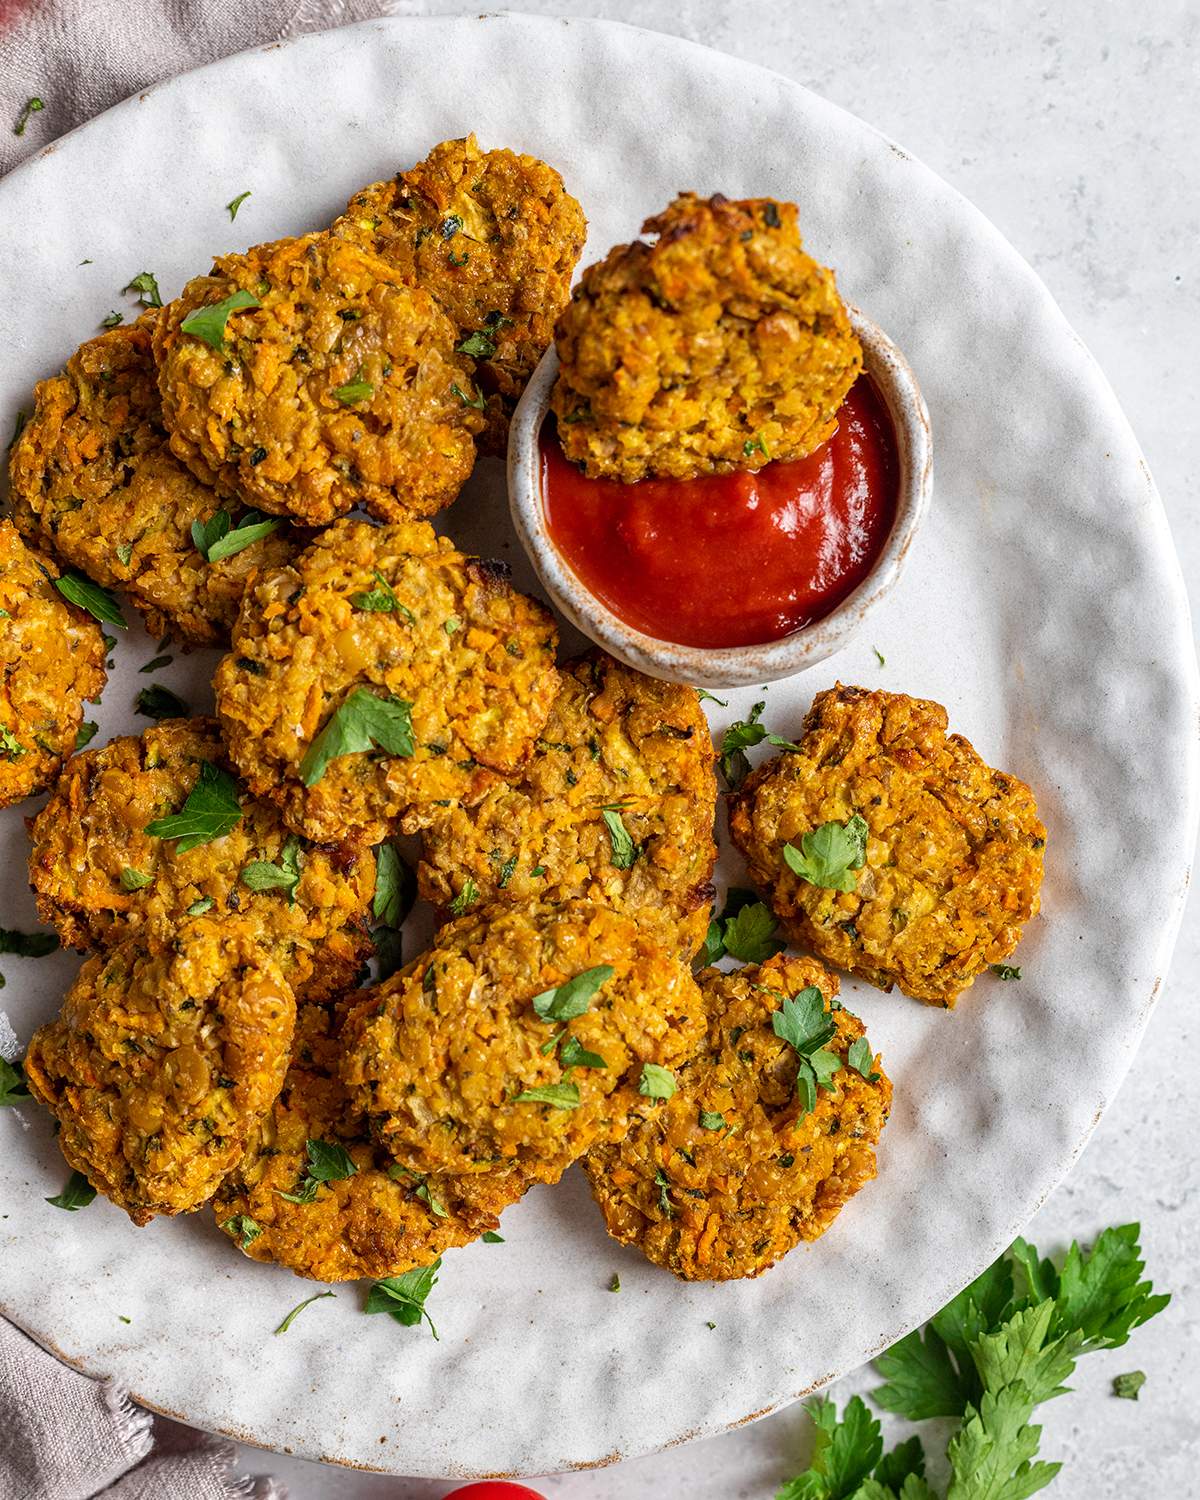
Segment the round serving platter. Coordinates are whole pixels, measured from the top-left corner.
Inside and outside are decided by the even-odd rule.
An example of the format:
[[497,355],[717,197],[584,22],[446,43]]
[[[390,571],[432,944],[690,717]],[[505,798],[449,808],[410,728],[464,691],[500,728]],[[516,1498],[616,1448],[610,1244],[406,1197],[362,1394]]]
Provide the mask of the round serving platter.
[[[618,1460],[761,1415],[857,1365],[929,1316],[1010,1240],[1071,1165],[1126,1071],[1165,973],[1187,883],[1197,797],[1196,674],[1183,584],[1155,487],[1107,383],[1030,268],[969,204],[892,142],[789,80],[689,43],[608,23],[492,16],[377,21],[240,55],[151,89],[56,143],[0,183],[0,317],[7,347],[0,371],[0,418],[9,428],[31,392],[114,307],[134,310],[119,288],[151,269],[167,298],[216,253],[326,224],[355,188],[418,160],[436,141],[475,130],[482,144],[531,151],[558,167],[591,221],[586,261],[629,237],[679,189],[797,199],[807,248],[837,270],[842,293],[887,330],[914,366],[932,416],[937,472],[934,505],[901,582],[854,643],[803,676],[708,705],[715,731],[765,697],[769,728],[792,737],[814,692],[839,680],[937,698],[985,757],[1033,784],[1049,831],[1044,910],[1020,948],[1021,982],[982,979],[951,1014],[847,982],[842,997],[864,1018],[895,1082],[895,1108],[879,1153],[880,1174],[822,1238],[756,1282],[685,1286],[608,1240],[578,1171],[505,1215],[504,1242],[448,1254],[430,1304],[442,1339],[361,1313],[361,1288],[343,1287],[273,1338],[282,1314],[315,1287],[237,1256],[206,1213],[138,1230],[102,1200],[71,1217],[44,1202],[66,1178],[46,1115],[31,1106],[0,1111],[0,1310],[80,1369],[119,1378],[146,1404],[202,1427],[311,1457],[408,1474],[536,1473]],[[65,953],[38,960],[1,958],[0,1051],[12,1056],[55,1008],[79,961]],[[443,524],[463,544],[512,562],[521,587],[535,582],[507,522],[502,465],[485,462]],[[96,740],[146,727],[131,708],[155,645],[133,628],[118,643]],[[24,877],[26,805],[0,815],[4,926],[36,922]],[[194,653],[155,675],[201,709],[214,653]],[[738,861],[724,852],[719,884],[739,881]],[[415,914],[408,952],[424,941],[428,915]],[[235,223],[223,206],[249,188]]]

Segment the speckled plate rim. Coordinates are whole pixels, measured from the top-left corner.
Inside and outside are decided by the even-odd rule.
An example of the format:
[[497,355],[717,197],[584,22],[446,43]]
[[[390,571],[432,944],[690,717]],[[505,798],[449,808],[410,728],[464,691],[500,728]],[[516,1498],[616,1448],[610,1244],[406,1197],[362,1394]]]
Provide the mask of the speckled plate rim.
[[[1012,1203],[1002,1233],[991,1232],[977,1243],[974,1262],[930,1278],[920,1295],[880,1327],[877,1338],[853,1360],[841,1358],[814,1380],[799,1386],[779,1377],[753,1411],[746,1397],[694,1424],[675,1414],[613,1448],[585,1442],[566,1452],[542,1446],[518,1468],[528,1474],[595,1466],[698,1438],[753,1420],[805,1395],[869,1357],[930,1316],[1013,1237],[1072,1166],[1124,1076],[1163,983],[1186,897],[1197,819],[1200,749],[1193,734],[1179,737],[1177,748],[1181,773],[1171,789],[1171,825],[1162,833],[1163,875],[1156,896],[1154,932],[1145,953],[1154,974],[1114,1031],[1115,1059],[1095,1092],[1096,1110],[1069,1148],[1029,1181],[1023,1201]],[[498,1472],[477,1460],[447,1461],[431,1468],[429,1459],[412,1452],[378,1463],[379,1449],[334,1444],[314,1434],[296,1440],[294,1433],[264,1420],[251,1432],[238,1425],[230,1395],[215,1403],[197,1400],[189,1410],[172,1410],[133,1377],[133,1392],[148,1406],[250,1443],[283,1448],[316,1459],[386,1472],[471,1476]],[[1108,384],[1031,269],[982,215],[928,172],[929,188],[952,200],[994,260],[1019,275],[1040,299],[1042,317],[1083,356],[1076,370],[1116,446],[1135,457],[1137,444]],[[1182,575],[1152,478],[1138,457],[1144,483],[1142,525],[1155,562],[1171,627],[1171,663],[1183,717],[1196,724],[1197,676]],[[790,91],[806,110],[819,112],[912,165],[906,152],[837,107],[816,99],[799,84],[763,69],[685,41],[606,22],[572,22],[576,33],[628,32],[640,47],[686,67],[689,63]],[[12,1320],[71,1364],[97,1375],[111,1373],[105,1353],[64,1350],[30,1304],[17,1305],[0,1289],[0,1306]],[[68,152],[68,142],[118,126],[138,104],[131,100],[48,148],[0,183],[0,202],[12,183],[25,184],[50,152]],[[256,54],[243,54],[145,92],[141,97],[177,97],[199,77],[215,85],[222,69]],[[394,28],[442,28],[449,32],[470,23],[442,18],[400,18],[346,29],[361,36]],[[542,17],[479,17],[488,26],[518,25],[552,29],[561,24]],[[321,48],[335,33],[303,38],[261,50],[268,55],[285,47]],[[296,1356],[316,1355],[312,1347],[301,1342]]]

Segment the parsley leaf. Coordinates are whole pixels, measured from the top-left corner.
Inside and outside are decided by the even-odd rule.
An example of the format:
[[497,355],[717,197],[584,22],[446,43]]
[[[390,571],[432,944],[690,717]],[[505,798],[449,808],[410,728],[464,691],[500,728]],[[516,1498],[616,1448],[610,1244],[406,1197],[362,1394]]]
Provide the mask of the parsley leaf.
[[438,1334],[425,1305],[432,1288],[437,1284],[437,1273],[441,1267],[441,1256],[430,1266],[409,1271],[399,1276],[385,1278],[374,1282],[369,1290],[365,1307],[367,1313],[386,1313],[403,1326],[416,1326],[425,1318],[436,1341]]
[[208,563],[214,564],[233,556],[276,531],[281,523],[278,518],[262,518],[257,511],[249,511],[236,527],[232,527],[232,516],[222,507],[205,521],[194,521],[191,526],[191,535],[194,545]]
[[367,399],[373,395],[375,387],[372,383],[362,378],[361,369],[355,379],[333,390],[331,394],[342,406],[348,406]]
[[856,872],[865,865],[868,833],[868,825],[861,815],[855,813],[845,822],[830,821],[802,835],[800,850],[790,843],[783,845],[784,861],[792,872],[814,886],[846,892],[854,892],[857,882]]
[[12,1105],[18,1101],[29,1097],[29,1090],[24,1078],[21,1061],[9,1062],[0,1057],[0,1107]]
[[185,915],[191,917],[202,915],[212,909],[215,904],[214,898],[209,897],[199,899],[191,904],[186,908]]
[[372,908],[373,918],[384,927],[396,929],[401,927],[409,914],[416,899],[416,878],[411,868],[392,843],[384,843],[376,849],[376,880]]
[[124,314],[118,311],[113,310],[101,320],[101,326],[106,329],[111,329],[120,325],[124,320]]
[[157,720],[188,716],[190,712],[189,705],[169,689],[159,683],[140,690],[135,699],[135,710],[144,716]]
[[285,890],[289,905],[294,905],[296,890],[301,878],[300,859],[301,847],[300,838],[291,834],[283,845],[278,864],[260,860],[250,862],[241,870],[241,880],[250,889],[257,892],[279,889]]
[[725,1130],[727,1123],[723,1113],[700,1110],[699,1115],[699,1123],[701,1128],[707,1131],[714,1131]]
[[290,1202],[305,1204],[315,1201],[318,1186],[329,1182],[348,1179],[357,1173],[358,1168],[344,1147],[317,1139],[309,1139],[306,1143],[308,1166],[294,1193],[279,1192],[279,1196]]
[[233,312],[240,309],[261,307],[260,301],[249,291],[240,288],[229,296],[214,304],[199,307],[180,323],[181,331],[205,343],[218,354],[225,353],[225,338],[228,320]]
[[252,1217],[246,1214],[239,1214],[232,1217],[221,1224],[221,1229],[235,1239],[239,1240],[240,1247],[244,1252],[252,1242],[262,1234],[262,1228]]
[[393,612],[401,614],[411,625],[416,623],[415,614],[401,603],[387,579],[377,570],[372,571],[378,586],[369,592],[361,592],[351,595],[351,603],[357,609],[369,612]]
[[90,1205],[96,1197],[96,1191],[90,1184],[85,1176],[77,1171],[72,1171],[63,1189],[58,1195],[44,1199],[51,1205],[69,1212],[73,1212]]
[[800,749],[797,745],[768,731],[759,720],[767,704],[762,700],[753,705],[747,719],[733,722],[724,733],[719,760],[723,776],[731,789],[738,787],[749,773],[750,767],[744,751],[765,741],[774,746],[794,751]]
[[496,346],[494,341],[484,331],[475,331],[455,346],[456,352],[460,352],[475,358],[488,358],[495,354]]
[[850,1045],[847,1056],[847,1065],[869,1082],[877,1081],[881,1075],[873,1070],[874,1055],[869,1041],[864,1035],[855,1039]]
[[93,721],[84,721],[77,730],[73,750],[78,751],[82,749],[94,738],[98,731],[98,724]]
[[580,1096],[578,1088],[574,1083],[567,1082],[537,1087],[523,1091],[516,1096],[513,1102],[517,1103],[524,1102],[543,1103],[559,1109],[569,1110],[579,1108]]
[[366,752],[376,747],[390,755],[409,756],[413,754],[411,703],[391,697],[381,698],[363,687],[357,687],[334,712],[309,747],[300,764],[299,773],[306,786],[311,787],[320,781],[331,761],[348,755]]
[[616,869],[627,870],[634,864],[642,851],[640,846],[636,845],[624,825],[619,812],[613,808],[603,808],[602,814],[610,839],[612,863]]
[[242,811],[237,795],[237,784],[229,773],[210,762],[203,762],[199,778],[179,812],[153,821],[145,826],[145,832],[154,837],[176,840],[176,853],[181,854],[191,849],[227,835],[241,819]]
[[28,121],[32,115],[44,109],[44,102],[40,97],[34,96],[28,99],[23,107],[13,128],[13,134],[19,137],[24,135]]
[[745,963],[760,964],[784,949],[786,944],[775,936],[778,924],[770,910],[763,902],[755,900],[745,904],[732,916],[725,919],[722,943],[725,953]]
[[60,945],[56,934],[47,932],[29,933],[10,929],[0,928],[0,953],[33,958],[45,956],[57,950]]
[[676,1093],[677,1085],[674,1075],[666,1068],[651,1062],[645,1062],[643,1066],[638,1087],[639,1095],[655,1100],[668,1100]]
[[479,390],[474,391],[472,396],[468,397],[456,383],[452,383],[451,390],[457,396],[463,405],[481,411],[485,410],[486,404],[483,394]]
[[1112,1379],[1112,1387],[1114,1395],[1122,1399],[1138,1400],[1140,1391],[1147,1378],[1144,1372],[1139,1370],[1117,1375]]
[[464,880],[460,889],[451,902],[449,908],[450,915],[459,916],[465,913],[479,898],[479,889],[472,877],[468,875]]
[[595,995],[615,972],[611,965],[600,965],[583,971],[558,986],[534,996],[531,1003],[538,1016],[547,1021],[569,1021],[585,1013],[589,1008]]
[[721,700],[713,694],[701,688],[696,690],[698,698],[702,701],[710,701],[715,703],[722,707],[728,707],[728,700]]
[[9,760],[17,760],[28,752],[28,748],[20,742],[7,726],[0,726],[0,750]]
[[235,220],[239,209],[242,203],[252,194],[251,190],[246,190],[237,195],[231,200],[225,206],[230,216],[231,222]]
[[300,1313],[315,1301],[337,1296],[334,1292],[328,1290],[321,1293],[315,1294],[305,1299],[290,1311],[278,1326],[273,1331],[276,1336],[283,1334],[287,1331]]
[[153,883],[153,876],[132,868],[126,867],[121,870],[119,880],[123,890],[131,893],[145,888]]
[[492,1244],[498,1244],[505,1243],[504,1238],[494,1231],[484,1231],[481,1237],[483,1243]]
[[824,1484],[819,1488],[813,1485],[810,1477],[802,1475],[779,1491],[777,1500],[841,1500],[854,1495],[880,1459],[883,1450],[880,1426],[859,1396],[850,1399],[840,1422],[834,1401],[818,1398],[805,1407],[817,1428],[810,1462],[809,1476],[819,1476]]
[[842,1067],[838,1055],[824,1049],[836,1033],[836,1026],[828,1017],[821,991],[814,986],[807,986],[794,997],[784,999],[780,1008],[772,1017],[773,1032],[791,1046],[798,1056],[796,1087],[803,1113],[809,1113],[816,1107],[817,1087],[831,1089],[833,1075]]
[[122,288],[122,293],[133,291],[139,293],[138,305],[149,308],[161,308],[163,305],[155,275],[143,270],[133,278],[129,284]]
[[1022,968],[1001,963],[997,963],[989,966],[992,972],[1002,981],[1019,981],[1022,977]]
[[603,1057],[584,1048],[573,1035],[567,1034],[559,1050],[559,1059],[564,1072],[574,1067],[583,1067],[595,1069],[606,1069],[607,1065]]
[[100,622],[113,624],[124,630],[127,626],[117,602],[108,591],[76,572],[68,571],[53,580],[56,589],[73,604],[84,609]]

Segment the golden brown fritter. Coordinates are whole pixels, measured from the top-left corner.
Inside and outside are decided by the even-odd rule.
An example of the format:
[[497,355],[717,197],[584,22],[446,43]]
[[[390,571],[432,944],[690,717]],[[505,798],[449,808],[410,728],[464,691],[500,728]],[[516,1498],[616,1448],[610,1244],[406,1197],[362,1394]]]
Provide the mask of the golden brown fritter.
[[487,428],[479,444],[484,452],[504,455],[509,418],[537,362],[551,343],[555,321],[568,299],[571,278],[586,237],[586,221],[579,203],[566,191],[559,173],[538,159],[503,149],[481,153],[473,135],[439,144],[417,167],[355,193],[333,232],[364,240],[408,282],[428,290],[455,325],[458,345],[476,359],[476,382],[486,401]]
[[584,897],[637,914],[645,908],[679,921],[682,953],[690,957],[702,945],[710,917],[716,790],[711,736],[696,690],[647,677],[595,650],[563,667],[560,693],[519,781],[494,784],[475,805],[426,806],[405,820],[405,831],[423,830],[423,856],[418,873],[421,894],[444,913],[470,880],[482,904]]
[[11,521],[0,521],[0,807],[6,807],[44,789],[55,777],[64,759],[72,753],[86,702],[98,699],[105,682],[105,650],[101,628],[86,612],[68,603],[51,581],[61,573],[52,558],[25,545]]
[[[496,1212],[521,1196],[525,1183],[512,1168],[460,1182],[407,1173],[371,1142],[366,1120],[353,1108],[337,1076],[340,1047],[337,1036],[339,1008],[306,1004],[299,1011],[291,1065],[275,1107],[255,1132],[241,1162],[219,1187],[212,1206],[219,1224],[252,1259],[284,1265],[301,1275],[327,1282],[396,1275],[432,1261],[446,1249],[466,1244],[498,1224]],[[303,1190],[310,1164],[308,1141],[343,1147],[354,1165],[354,1173]],[[312,1198],[298,1204],[284,1194]]]
[[84,963],[57,1019],[36,1031],[25,1058],[25,1072],[32,1094],[50,1108],[60,1125],[58,1140],[67,1162],[141,1225],[157,1214],[185,1213],[204,1203],[241,1156],[249,1131],[272,1105],[284,1078],[295,1018],[294,996],[273,956],[258,943],[254,925],[242,918],[199,918],[175,930],[149,930]]
[[[200,906],[218,916],[239,912],[286,967],[296,992],[311,998],[341,992],[351,987],[370,948],[364,917],[374,889],[374,858],[369,848],[349,844],[317,846],[288,835],[275,808],[247,794],[241,795],[242,819],[224,836],[180,852],[177,841],[146,833],[147,824],[180,811],[207,762],[226,768],[224,749],[214,720],[161,721],[138,736],[123,737],[73,756],[45,808],[30,822],[30,877],[42,919],[56,928],[65,943],[81,948],[109,948],[152,923],[175,926]],[[246,880],[263,885],[252,865],[272,864],[286,882],[293,862],[299,875],[293,887],[284,882],[254,890]]]
[[802,251],[795,205],[766,199],[735,202],[685,193],[642,228],[659,239],[615,247],[604,260],[587,268],[555,330],[561,368],[552,401],[564,454],[590,475],[631,482],[650,476],[680,478],[759,467],[770,461],[801,458],[834,432],[837,411],[862,367],[861,351],[830,272]]
[[[525,761],[557,693],[556,631],[546,609],[511,589],[504,566],[467,557],[421,522],[379,527],[349,518],[325,530],[290,566],[266,573],[246,595],[230,653],[214,678],[218,710],[230,755],[253,791],[279,804],[288,827],[312,839],[378,842],[396,829],[406,809],[435,799],[475,799],[501,775],[513,775]],[[406,754],[402,734],[389,754],[357,740],[319,771],[324,750],[337,750],[337,732],[360,720],[363,704],[373,714],[389,713],[402,729],[407,704],[412,738]]]
[[[193,279],[159,317],[153,338],[164,417],[173,451],[200,479],[265,510],[321,525],[361,504],[388,520],[430,514],[452,502],[471,470],[483,415],[472,407],[471,361],[454,350],[455,330],[427,292],[404,286],[399,275],[361,245],[329,235],[309,235],[218,258],[210,275]],[[219,350],[181,327],[198,310],[219,305],[240,292],[257,300],[231,312]]]
[[104,586],[126,591],[146,619],[149,632],[159,637],[171,631],[188,643],[226,643],[247,580],[258,567],[283,563],[296,546],[296,535],[286,525],[228,558],[209,564],[195,546],[190,528],[224,508],[236,527],[245,521],[239,507],[226,505],[171,454],[163,424],[150,338],[157,313],[147,313],[134,324],[118,327],[81,345],[60,374],[37,385],[34,415],[22,432],[11,457],[13,518],[30,542],[47,541],[61,558]]
[[[811,959],[779,957],[726,974],[710,969],[700,979],[710,1025],[705,1046],[680,1070],[678,1091],[665,1103],[642,1102],[625,1137],[592,1150],[583,1164],[610,1234],[685,1280],[723,1280],[759,1275],[803,1240],[815,1240],[829,1227],[844,1204],[876,1175],[874,1146],[888,1117],[892,1088],[870,1048],[856,1049],[852,1066],[849,1049],[864,1034],[861,1022],[836,1004],[837,980]],[[816,1086],[813,1108],[797,1089],[799,1053],[773,1030],[774,1015],[810,985],[819,991],[834,1032],[822,1049],[840,1060],[826,1087]]]
[[[343,1077],[356,1104],[371,1118],[379,1139],[403,1165],[420,1172],[471,1174],[512,1163],[533,1180],[553,1181],[592,1144],[623,1133],[647,1063],[672,1070],[695,1048],[703,1031],[699,992],[688,968],[674,956],[659,927],[586,901],[474,910],[439,931],[429,951],[362,999],[346,1020]],[[582,1012],[559,988],[595,969],[602,970]]]
[[[755,771],[730,801],[730,834],[790,936],[827,962],[889,990],[894,983],[913,998],[949,1007],[988,965],[1005,959],[1017,945],[1023,925],[1039,910],[1046,833],[1030,790],[1022,781],[987,766],[963,737],[947,734],[947,712],[935,702],[840,685],[817,695],[805,722],[798,753],[784,752]],[[868,825],[865,866],[853,873],[853,890],[826,889],[799,877],[785,863],[784,844],[800,849],[805,834],[829,822],[845,823],[857,814]]]

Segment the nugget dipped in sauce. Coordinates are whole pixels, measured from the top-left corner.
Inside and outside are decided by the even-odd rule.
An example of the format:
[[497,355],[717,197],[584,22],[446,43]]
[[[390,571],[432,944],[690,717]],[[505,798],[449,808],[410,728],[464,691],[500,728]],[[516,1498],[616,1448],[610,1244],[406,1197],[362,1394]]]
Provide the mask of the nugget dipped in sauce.
[[555,321],[567,300],[572,275],[586,237],[586,219],[556,170],[537,158],[503,149],[482,152],[472,136],[440,143],[413,169],[359,190],[333,227],[336,234],[365,240],[405,281],[429,292],[455,325],[457,348],[475,360],[475,385],[488,424],[479,441],[483,452],[502,455],[506,450],[508,421],[533,369],[551,342]]
[[758,768],[729,800],[730,834],[790,938],[826,961],[886,990],[894,986],[927,1003],[949,1007],[986,967],[1011,955],[1026,924],[1039,910],[1046,833],[1028,785],[986,764],[965,738],[947,732],[947,711],[934,701],[840,685],[815,696],[796,750],[786,750]]
[[836,412],[862,369],[862,353],[830,272],[802,250],[795,204],[766,199],[733,202],[718,195],[706,200],[687,192],[642,227],[657,240],[619,246],[585,272],[555,330],[560,369],[552,404],[564,453],[589,476],[632,482],[649,477],[690,478],[804,457],[834,430]]

